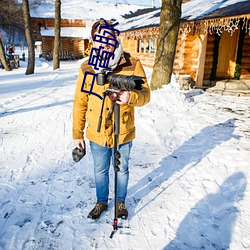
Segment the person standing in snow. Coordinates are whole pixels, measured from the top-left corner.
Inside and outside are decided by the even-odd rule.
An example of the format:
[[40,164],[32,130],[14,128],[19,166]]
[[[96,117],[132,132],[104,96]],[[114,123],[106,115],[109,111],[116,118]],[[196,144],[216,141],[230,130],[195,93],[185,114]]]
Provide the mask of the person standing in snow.
[[[100,97],[110,84],[98,85],[95,77],[93,83],[93,74],[100,73],[99,69],[91,63],[91,55],[88,60],[82,63],[80,67],[76,87],[73,105],[73,139],[76,147],[85,148],[84,133],[85,126],[87,122],[86,136],[90,143],[91,152],[93,157],[96,192],[96,203],[94,207],[88,215],[88,218],[97,219],[108,207],[109,185],[109,174],[110,162],[112,162],[114,149],[113,114],[111,119],[107,118],[110,112],[112,105],[110,98],[105,98],[103,114],[104,118],[102,122],[100,132],[97,132],[98,123],[102,102]],[[142,106],[148,103],[150,99],[150,92],[145,73],[139,60],[135,59],[129,54],[123,51],[121,43],[117,41],[117,45],[112,39],[112,36],[117,38],[117,32],[113,29],[108,28],[107,23],[111,28],[112,24],[101,19],[93,24],[91,33],[94,49],[100,51],[96,56],[101,64],[102,57],[98,56],[103,52],[107,53],[111,53],[115,56],[109,60],[108,65],[112,74],[131,75],[141,76],[143,80],[142,89],[138,90],[134,89],[130,90],[121,90],[118,95],[117,102],[120,106],[120,123],[119,146],[119,151],[121,155],[118,175],[117,218],[127,218],[128,212],[125,204],[129,175],[128,164],[132,142],[135,137],[134,112],[134,107]],[[97,34],[98,30],[103,39],[96,41],[94,39]]]
[[11,46],[8,48],[8,52],[10,55],[14,53],[14,50],[12,46]]

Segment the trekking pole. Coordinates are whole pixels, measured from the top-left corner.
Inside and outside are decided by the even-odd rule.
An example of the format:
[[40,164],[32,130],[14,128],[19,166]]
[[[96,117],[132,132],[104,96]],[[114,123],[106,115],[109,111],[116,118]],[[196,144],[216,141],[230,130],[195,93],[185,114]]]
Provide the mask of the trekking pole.
[[119,147],[120,119],[120,105],[115,102],[114,103],[114,169],[115,175],[114,182],[114,192],[115,196],[114,198],[115,202],[114,209],[114,214],[113,229],[111,233],[110,238],[112,238],[115,233],[118,229],[118,225],[117,210],[118,210],[117,203],[118,183],[118,173],[120,170],[119,166],[120,164],[120,156]]

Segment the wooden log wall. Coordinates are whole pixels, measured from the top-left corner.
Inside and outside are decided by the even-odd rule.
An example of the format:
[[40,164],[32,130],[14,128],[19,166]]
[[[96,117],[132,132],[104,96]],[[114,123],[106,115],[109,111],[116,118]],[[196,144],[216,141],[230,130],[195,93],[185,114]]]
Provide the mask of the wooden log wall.
[[242,55],[240,69],[240,79],[250,79],[250,37],[247,33],[244,37],[244,39],[242,49]]
[[83,40],[82,39],[74,38],[73,41],[73,50],[72,50],[74,55],[84,55],[84,51],[88,48],[89,41],[87,39]]
[[[154,64],[155,54],[155,53],[146,52],[146,51],[143,52],[139,51],[138,53],[139,40],[131,39],[123,39],[121,40],[123,47],[124,51],[131,53],[131,55],[140,60],[142,64],[146,67],[152,68]],[[144,42],[144,38],[142,39],[140,39],[140,40]]]
[[130,39],[126,40],[122,39],[121,41],[123,46],[124,51],[128,52],[132,54],[136,54],[137,50],[137,40],[134,40]]
[[[32,24],[33,35],[36,39],[37,40],[42,40],[40,32],[40,28],[45,28],[54,27],[54,19],[50,18],[31,18]],[[61,22],[61,27],[86,27],[86,21],[82,20],[70,20],[62,19]]]
[[[39,27],[47,28],[50,27],[54,27],[55,22],[54,18],[31,18],[32,25],[34,29],[38,29],[39,31]],[[61,27],[86,27],[86,21],[84,20],[78,20],[62,19],[61,22]]]
[[177,76],[182,75],[190,75],[191,79],[196,79],[197,69],[197,60],[199,51],[198,40],[197,42],[198,37],[194,35],[190,35],[184,36],[180,34],[179,34],[178,38],[177,43],[175,58],[173,70],[173,73],[177,75]]
[[[32,18],[33,36],[36,40],[41,40],[42,42],[42,57],[46,58],[48,52],[52,52],[53,50],[54,37],[41,37],[40,30],[41,27],[44,28],[54,27],[55,22],[53,18]],[[61,40],[60,51],[68,51],[72,53],[78,57],[79,58],[83,57],[85,49],[88,47],[88,40],[84,40],[77,38],[70,38],[62,37]],[[86,21],[82,20],[72,20],[62,19],[61,22],[61,27],[86,27]]]
[[[88,46],[88,40],[84,40],[76,38],[61,38],[60,52],[61,51],[68,51],[72,53],[78,58],[80,58],[84,56],[84,52],[85,50]],[[53,52],[54,37],[42,37],[42,57],[45,59],[48,53],[49,52]]]
[[185,43],[185,36],[181,35],[179,35],[177,41],[175,57],[173,68],[173,73],[177,75],[179,74],[179,72],[183,67],[184,59],[183,54]]
[[[178,36],[176,52],[173,69],[173,73],[179,75],[190,75],[194,80],[196,76],[197,66],[197,60],[199,49],[198,47],[197,36],[193,35],[184,36],[182,33]],[[144,66],[151,68],[153,68],[154,64],[155,57],[155,53],[150,53],[145,51],[141,51],[138,47],[142,43],[146,43],[146,38],[136,39],[138,40],[130,39],[126,39],[122,38],[121,41],[123,45],[124,50],[130,53],[141,61]],[[157,39],[155,39],[155,46],[157,43]]]
[[52,52],[53,50],[53,48],[54,38],[50,37],[42,37],[42,57],[45,58],[46,58],[46,57],[48,53],[48,52]]
[[203,80],[207,81],[206,82],[210,81],[210,79],[212,71],[213,65],[214,50],[215,44],[215,34],[212,35],[208,34],[207,40],[207,44],[206,57],[205,61],[204,76]]
[[68,51],[73,52],[73,39],[69,38],[61,38],[60,51]]
[[184,63],[182,71],[181,70],[180,74],[186,74],[190,75],[191,78],[194,79],[196,78],[197,66],[197,61],[199,50],[198,52],[199,48],[197,39],[197,36],[193,35],[189,35],[191,36],[187,36],[185,43],[184,59]]
[[155,54],[153,53],[144,53],[146,54],[141,53],[137,53],[134,55],[133,56],[139,59],[144,66],[149,68],[153,68],[154,64]]

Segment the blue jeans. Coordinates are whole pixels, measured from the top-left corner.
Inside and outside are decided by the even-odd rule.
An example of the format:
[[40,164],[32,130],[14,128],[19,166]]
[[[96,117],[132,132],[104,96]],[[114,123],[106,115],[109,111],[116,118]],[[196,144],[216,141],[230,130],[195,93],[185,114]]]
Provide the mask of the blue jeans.
[[[110,148],[101,146],[95,143],[90,141],[90,145],[91,151],[93,157],[94,165],[94,170],[96,190],[97,202],[101,202],[105,204],[109,203],[108,202],[109,190],[109,172],[111,160],[112,158],[112,164],[113,162],[114,148]],[[121,163],[119,166],[120,170],[118,173],[118,187],[117,200],[124,203],[127,193],[127,189],[129,176],[128,163],[130,155],[130,151],[132,146],[132,141],[119,145],[119,151],[121,155],[120,161]]]

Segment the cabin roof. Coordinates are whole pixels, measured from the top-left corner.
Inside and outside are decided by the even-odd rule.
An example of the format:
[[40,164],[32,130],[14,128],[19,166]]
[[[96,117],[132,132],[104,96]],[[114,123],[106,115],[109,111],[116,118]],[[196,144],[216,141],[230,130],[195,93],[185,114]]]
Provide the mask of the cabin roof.
[[[114,19],[118,20],[122,18],[122,15],[129,14],[135,12],[139,9],[144,9],[151,8],[147,6],[128,4],[118,4],[107,2],[98,2],[91,0],[84,0],[86,1],[78,0],[61,0],[61,19],[80,20],[96,20],[102,18],[108,20]],[[50,0],[46,0],[43,4],[39,6],[35,9],[31,9],[30,12],[31,17],[36,18],[55,18],[55,6],[54,2]]]
[[127,18],[120,23],[120,31],[124,31],[136,29],[153,26],[158,26],[160,22],[160,8],[156,8],[156,9],[153,10],[153,8],[151,11],[141,15],[137,15],[132,17],[133,18]]
[[[183,22],[196,21],[224,17],[235,16],[247,14],[250,14],[250,0],[192,0],[182,4],[182,12],[181,21]],[[160,22],[160,8],[151,8],[144,12],[142,10],[138,11],[130,15],[126,15],[124,20],[120,24],[120,31],[126,31],[143,28],[154,26],[159,26]]]
[[[80,27],[61,27],[61,32],[60,36],[63,37],[87,39],[89,39],[91,35],[91,30],[90,28]],[[54,34],[55,28],[50,27],[48,28],[41,28],[41,30],[40,31],[42,36],[45,36],[54,37]]]
[[250,13],[250,1],[248,0],[193,0],[184,4],[183,3],[182,17],[182,21],[192,21],[208,19],[225,17],[232,16],[241,15]]

